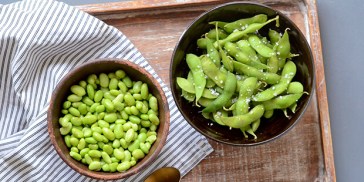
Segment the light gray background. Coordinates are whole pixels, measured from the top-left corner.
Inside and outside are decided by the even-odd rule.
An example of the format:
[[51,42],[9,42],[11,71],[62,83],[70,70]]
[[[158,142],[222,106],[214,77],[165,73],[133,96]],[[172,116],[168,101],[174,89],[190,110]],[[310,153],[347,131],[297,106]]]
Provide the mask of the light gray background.
[[[318,10],[321,32],[322,43],[324,58],[326,80],[331,123],[337,181],[354,182],[363,181],[364,173],[364,122],[363,118],[360,114],[363,109],[364,104],[363,81],[364,77],[362,73],[364,66],[364,40],[363,36],[364,30],[364,18],[362,14],[364,11],[364,2],[360,0],[317,0]],[[122,0],[60,0],[71,5],[89,4],[94,3],[124,1]],[[4,4],[17,1],[18,0],[0,0],[0,3]]]

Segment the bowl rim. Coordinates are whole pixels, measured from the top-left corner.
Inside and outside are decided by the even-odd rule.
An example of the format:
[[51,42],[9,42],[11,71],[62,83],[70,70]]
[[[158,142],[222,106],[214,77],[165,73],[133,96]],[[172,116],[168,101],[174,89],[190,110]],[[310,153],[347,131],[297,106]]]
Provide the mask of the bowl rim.
[[[167,137],[169,132],[170,122],[170,113],[168,101],[164,91],[163,90],[161,85],[153,75],[147,71],[142,67],[132,62],[125,59],[111,58],[99,58],[95,59],[91,59],[87,62],[75,67],[69,72],[65,75],[62,78],[57,84],[55,88],[52,93],[50,103],[47,112],[47,128],[48,132],[51,142],[55,149],[57,153],[65,163],[77,172],[81,174],[95,179],[108,180],[115,180],[125,178],[138,173],[154,162],[157,158],[166,143]],[[150,80],[160,95],[162,99],[158,101],[165,111],[163,114],[165,118],[164,124],[164,128],[162,128],[160,137],[158,138],[160,142],[153,153],[149,153],[145,156],[150,155],[149,158],[140,165],[135,168],[131,168],[124,172],[115,172],[107,174],[102,174],[98,171],[85,170],[77,166],[74,162],[82,163],[79,161],[74,160],[75,162],[69,160],[66,157],[67,154],[63,153],[56,140],[54,131],[55,129],[52,124],[54,102],[58,94],[62,88],[68,78],[76,74],[80,70],[84,69],[95,64],[108,64],[106,63],[116,64],[120,64],[129,67],[137,72],[144,74],[146,78]]]
[[315,63],[314,58],[312,54],[312,50],[305,36],[302,32],[292,20],[278,10],[269,6],[265,5],[261,3],[244,1],[235,1],[233,2],[229,2],[218,5],[204,12],[200,15],[195,18],[191,23],[187,25],[184,31],[183,31],[176,44],[171,57],[169,79],[172,95],[175,101],[177,101],[177,96],[173,91],[172,87],[174,83],[173,82],[172,72],[174,59],[178,47],[180,43],[189,29],[201,18],[213,11],[215,11],[226,6],[235,5],[251,5],[258,6],[269,9],[273,10],[276,14],[283,18],[287,20],[291,26],[295,29],[300,36],[304,38],[303,44],[308,47],[310,60],[312,64],[312,75],[311,89],[309,92],[308,98],[306,104],[302,106],[302,111],[297,118],[295,122],[280,133],[273,137],[263,141],[251,143],[233,143],[215,138],[209,135],[202,131],[197,127],[189,120],[187,115],[183,112],[181,107],[179,103],[176,102],[177,109],[178,108],[183,116],[190,125],[200,133],[205,136],[217,142],[233,146],[255,146],[267,143],[275,140],[279,138],[285,134],[294,127],[303,116],[307,109],[311,101],[313,93],[315,89],[315,78],[316,80]]

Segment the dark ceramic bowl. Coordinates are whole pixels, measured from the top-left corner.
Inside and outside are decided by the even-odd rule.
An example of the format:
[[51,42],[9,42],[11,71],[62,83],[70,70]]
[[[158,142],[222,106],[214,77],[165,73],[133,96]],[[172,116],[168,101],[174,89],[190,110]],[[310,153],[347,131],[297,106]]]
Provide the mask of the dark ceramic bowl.
[[[137,173],[152,163],[157,157],[164,145],[168,134],[170,117],[168,103],[160,85],[155,78],[144,69],[131,62],[117,59],[99,59],[82,65],[74,69],[65,76],[56,87],[52,95],[47,117],[48,123],[48,130],[51,141],[60,157],[64,160],[63,161],[76,171],[84,175],[94,178],[106,180],[111,180],[124,178]],[[57,122],[61,114],[62,104],[70,93],[70,87],[75,84],[77,84],[82,80],[86,80],[87,76],[91,74],[94,74],[114,72],[119,69],[123,69],[131,79],[137,81],[139,80],[148,84],[149,90],[158,100],[159,114],[160,124],[157,131],[157,139],[151,148],[149,153],[140,161],[136,165],[125,172],[117,172],[111,173],[90,171],[87,166],[75,160],[69,155],[69,151],[59,130],[61,125]]]
[[[188,122],[198,131],[209,138],[222,143],[243,146],[248,146],[260,144],[274,140],[285,133],[297,123],[304,113],[308,105],[313,92],[314,82],[314,72],[313,57],[309,46],[304,36],[295,24],[291,20],[281,13],[267,6],[249,2],[233,2],[220,5],[204,13],[193,21],[187,28],[180,38],[173,53],[170,68],[170,83],[173,96],[181,113]],[[198,55],[202,54],[197,47],[196,42],[203,34],[209,31],[213,27],[207,23],[213,21],[222,21],[231,22],[242,18],[251,17],[257,14],[264,14],[268,15],[268,19],[272,18],[279,14],[280,23],[280,27],[276,28],[274,23],[269,24],[259,31],[263,36],[268,37],[268,32],[269,28],[278,30],[283,33],[286,28],[290,28],[289,34],[291,45],[291,52],[300,54],[301,55],[293,59],[297,67],[297,73],[294,80],[299,81],[304,85],[304,90],[310,93],[310,96],[304,94],[299,101],[296,113],[289,119],[284,116],[282,112],[275,112],[274,116],[268,120],[262,118],[261,124],[256,133],[258,139],[255,140],[251,138],[246,139],[240,130],[236,129],[231,130],[227,127],[216,124],[211,121],[204,118],[201,114],[201,108],[195,107],[181,96],[181,91],[176,82],[176,77],[182,77],[186,78],[189,70],[185,60],[186,53],[193,53]]]

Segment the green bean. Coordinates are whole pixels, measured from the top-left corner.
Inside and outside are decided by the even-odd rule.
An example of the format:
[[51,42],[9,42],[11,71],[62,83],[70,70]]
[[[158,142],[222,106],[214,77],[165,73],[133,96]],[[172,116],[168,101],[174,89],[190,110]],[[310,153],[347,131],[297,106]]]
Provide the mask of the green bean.
[[217,110],[222,108],[231,98],[235,91],[236,87],[236,79],[235,75],[229,72],[228,72],[226,80],[224,87],[223,93],[217,98],[208,106],[201,111],[204,112],[213,112]]
[[196,105],[198,101],[202,96],[203,90],[203,88],[205,88],[206,83],[206,79],[203,72],[201,68],[202,68],[201,60],[195,55],[193,54],[187,54],[186,56],[186,60],[187,64],[190,69],[192,73],[195,84],[194,83],[195,88],[196,98]]
[[255,68],[244,64],[239,62],[234,61],[233,64],[234,64],[234,68],[237,73],[243,74],[250,77],[254,77],[258,78],[258,79],[266,82],[269,84],[274,84],[278,83],[281,77],[279,75],[272,73],[262,72]]

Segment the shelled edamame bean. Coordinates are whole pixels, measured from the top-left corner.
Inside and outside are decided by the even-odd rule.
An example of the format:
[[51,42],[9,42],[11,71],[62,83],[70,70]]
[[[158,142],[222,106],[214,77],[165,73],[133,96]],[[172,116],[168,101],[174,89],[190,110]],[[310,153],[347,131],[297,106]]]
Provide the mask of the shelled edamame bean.
[[[226,127],[240,129],[247,139],[249,133],[254,139],[258,139],[255,133],[261,122],[265,122],[261,118],[270,118],[279,110],[283,111],[286,116],[289,117],[289,109],[293,114],[297,108],[297,103],[304,93],[309,94],[304,91],[304,86],[294,78],[297,70],[294,59],[298,54],[291,53],[291,47],[289,39],[289,28],[282,32],[276,30],[270,29],[265,37],[261,34],[260,29],[269,24],[275,22],[275,26],[279,28],[279,15],[268,19],[267,15],[259,14],[255,16],[230,22],[213,21],[208,23],[212,28],[200,37],[196,43],[202,54],[198,55],[190,53],[186,53],[186,61],[190,71],[187,78],[177,76],[177,85],[181,88],[183,97],[194,105],[201,108],[204,117]],[[71,99],[77,100],[78,94]],[[72,111],[71,114],[79,114]]]
[[158,137],[156,131],[160,121],[158,115],[158,101],[156,97],[151,94],[147,84],[140,81],[133,80],[122,70],[118,70],[113,73],[102,73],[98,75],[94,74],[88,76],[86,80],[82,80],[79,85],[74,85],[70,87],[70,93],[66,101],[64,101],[62,110],[63,116],[58,119],[61,126],[60,132],[64,137],[65,142],[70,151],[70,156],[74,159],[83,163],[88,166],[89,170],[95,171],[114,172],[123,172],[134,166],[140,160],[148,154],[151,147]]

